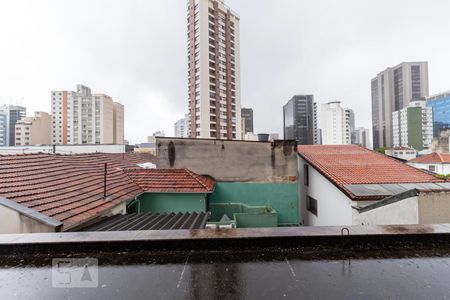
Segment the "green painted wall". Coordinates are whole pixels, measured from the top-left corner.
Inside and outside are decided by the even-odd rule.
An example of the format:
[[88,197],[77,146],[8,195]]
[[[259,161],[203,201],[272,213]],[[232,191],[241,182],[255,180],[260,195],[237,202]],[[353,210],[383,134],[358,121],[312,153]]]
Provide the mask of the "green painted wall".
[[235,182],[231,183],[225,182],[218,182],[214,192],[210,198],[210,203],[241,203],[254,206],[263,205],[270,205],[278,214],[278,225],[298,225],[299,221],[298,204],[298,182],[284,183],[251,183]]
[[411,107],[407,109],[408,131],[408,145],[419,151],[423,150],[423,146],[422,125],[422,107]]
[[139,196],[140,208],[140,213],[145,213],[149,212],[158,213],[166,213],[173,212],[177,213],[179,212],[183,213],[188,212],[197,212],[206,211],[206,203],[205,199],[206,195],[199,193],[198,194],[194,193],[190,194],[186,193],[146,193]]

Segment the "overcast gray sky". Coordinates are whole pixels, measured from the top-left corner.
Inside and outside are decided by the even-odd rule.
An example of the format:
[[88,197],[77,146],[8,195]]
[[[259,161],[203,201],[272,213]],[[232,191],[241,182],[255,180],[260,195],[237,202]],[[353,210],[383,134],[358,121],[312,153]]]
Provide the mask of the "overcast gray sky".
[[[163,130],[169,135],[173,135],[173,123],[187,112],[186,5],[185,0],[0,0],[0,101],[9,103],[11,99],[21,99],[30,116],[35,110],[50,111],[50,90],[75,90],[77,82],[92,87],[93,92],[106,93],[125,105],[125,136],[132,142],[141,142],[156,130]],[[256,132],[282,132],[282,105],[295,94],[313,94],[318,104],[337,99],[356,112],[356,126],[371,127],[370,81],[379,71],[404,61],[429,61],[430,94],[450,89],[450,0],[327,0],[227,0],[227,4],[241,15],[241,77],[242,105],[254,108]]]

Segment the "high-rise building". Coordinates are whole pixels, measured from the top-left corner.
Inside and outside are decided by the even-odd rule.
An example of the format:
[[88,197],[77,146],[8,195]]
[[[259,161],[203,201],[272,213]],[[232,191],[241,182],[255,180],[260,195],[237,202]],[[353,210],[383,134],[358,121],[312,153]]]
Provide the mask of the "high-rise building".
[[189,116],[187,115],[186,114],[184,118],[178,120],[174,125],[174,129],[175,137],[184,138],[188,138],[189,136],[189,131],[188,133],[189,127]]
[[240,139],[241,134],[240,55],[239,26],[240,17],[224,4],[224,0],[188,0],[188,66],[189,98],[189,136],[195,138]]
[[349,115],[350,128],[351,140],[351,144],[354,144],[356,139],[355,128],[355,115],[353,109],[348,109]]
[[335,144],[351,144],[350,114],[351,115],[350,109],[342,108],[341,106],[341,102],[337,101],[333,101],[322,105],[321,116],[322,144],[326,145]]
[[123,107],[120,103],[115,103],[110,96],[103,94],[92,94],[90,88],[82,85],[77,85],[77,92],[69,91],[51,91],[52,105],[52,125],[51,136],[53,144],[124,144],[124,120]]
[[252,133],[254,132],[253,117],[253,109],[251,108],[242,108],[241,111],[241,116],[244,130],[243,134],[245,135],[247,133]]
[[432,107],[433,119],[433,138],[440,138],[440,131],[444,129],[450,129],[450,91],[449,91],[427,97],[427,107]]
[[118,102],[114,102],[113,105],[113,136],[113,144],[123,144],[125,143],[124,134],[124,106]]
[[376,77],[371,80],[372,110],[372,119],[373,145],[374,149],[381,147],[392,147],[392,113],[408,106],[411,101],[418,100],[428,96],[429,91],[428,82],[428,62],[404,62],[392,68],[388,68],[380,73]]
[[0,112],[0,146],[7,146],[7,140],[8,136],[7,127],[7,114],[4,112]]
[[18,121],[15,126],[15,146],[40,145],[49,145],[51,142],[51,117],[49,113],[43,112],[35,112],[35,117],[26,117]]
[[411,147],[418,151],[430,148],[433,138],[433,129],[432,108],[426,106],[426,101],[411,101],[408,106],[392,113],[392,125],[393,147]]
[[366,148],[371,148],[370,134],[368,128],[360,127],[358,128],[356,128],[354,133],[355,139],[354,144],[356,144]]
[[3,144],[0,145],[7,146],[15,146],[15,126],[17,122],[22,119],[26,116],[26,108],[21,106],[13,105],[4,105],[0,107],[0,112],[3,116],[0,119],[4,119],[4,130],[0,129],[0,131],[4,132]]
[[298,144],[302,145],[319,144],[317,125],[317,109],[313,95],[296,95],[283,106],[284,134],[284,139],[291,139],[296,140]]

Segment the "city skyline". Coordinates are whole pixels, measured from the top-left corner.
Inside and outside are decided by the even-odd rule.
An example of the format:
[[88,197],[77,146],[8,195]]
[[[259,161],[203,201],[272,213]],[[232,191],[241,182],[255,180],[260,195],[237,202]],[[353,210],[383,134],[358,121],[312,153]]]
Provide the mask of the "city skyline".
[[[295,94],[314,94],[318,105],[337,99],[356,112],[356,126],[371,127],[370,98],[370,79],[381,70],[405,61],[429,61],[430,95],[449,90],[450,62],[447,57],[450,47],[445,35],[450,29],[445,13],[450,7],[448,1],[435,1],[432,7],[421,1],[386,1],[368,2],[348,1],[343,5],[327,1],[312,3],[304,1],[287,1],[282,5],[272,2],[226,0],[226,4],[241,15],[241,73],[242,107],[254,107],[255,119],[255,132],[282,132],[282,108],[284,101]],[[10,99],[24,98],[22,105],[27,107],[29,112],[40,111],[51,112],[48,100],[51,90],[58,90],[81,83],[103,91],[125,105],[125,136],[132,142],[142,142],[149,133],[161,128],[170,134],[175,121],[183,117],[187,110],[186,1],[128,2],[127,3],[94,1],[89,2],[89,10],[75,1],[62,4],[55,1],[15,1],[0,4],[0,33],[5,37],[6,45],[1,51],[0,62],[4,71],[0,76],[1,87],[0,96],[6,103]],[[301,12],[304,17],[300,22],[287,17],[294,12]],[[12,17],[20,12],[26,22],[19,23]],[[410,46],[421,35],[421,47]],[[407,15],[421,15],[421,23]],[[271,15],[269,23],[262,15]],[[169,17],[172,22],[169,27],[165,24]],[[63,17],[70,11],[72,18]],[[110,21],[120,19],[119,24]]]

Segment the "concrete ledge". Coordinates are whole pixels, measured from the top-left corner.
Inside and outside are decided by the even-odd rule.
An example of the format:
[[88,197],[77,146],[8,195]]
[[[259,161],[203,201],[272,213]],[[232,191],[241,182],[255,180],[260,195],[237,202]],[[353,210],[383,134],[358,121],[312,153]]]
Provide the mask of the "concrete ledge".
[[77,232],[0,235],[0,254],[36,252],[44,253],[66,252],[101,251],[109,252],[120,251],[159,250],[211,250],[244,249],[279,248],[296,248],[321,246],[332,247],[348,247],[377,247],[413,245],[424,244],[450,246],[450,224],[442,224],[438,225],[369,226],[327,227],[301,227],[246,229],[217,229],[183,230],[138,231],[106,232]]

